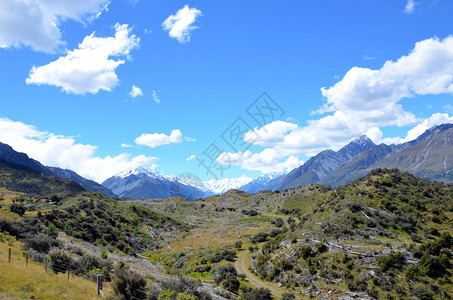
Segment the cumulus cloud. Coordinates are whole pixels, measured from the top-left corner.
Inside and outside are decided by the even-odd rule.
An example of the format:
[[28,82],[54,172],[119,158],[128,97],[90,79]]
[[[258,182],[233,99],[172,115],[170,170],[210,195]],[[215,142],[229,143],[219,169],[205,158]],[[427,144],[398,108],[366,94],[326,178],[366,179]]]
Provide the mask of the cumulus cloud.
[[121,146],[123,148],[130,148],[134,146],[124,143],[122,143]]
[[0,118],[0,141],[9,145],[17,151],[26,153],[32,158],[37,160],[45,165],[58,167],[72,170],[84,177],[92,179],[100,183],[106,179],[125,170],[134,168],[145,165],[155,168],[155,162],[158,158],[141,155],[133,156],[126,153],[122,153],[116,156],[110,156],[101,157],[95,154],[97,147],[92,145],[78,143],[73,137],[68,137],[42,131],[33,126],[18,122],[13,121],[6,118]]
[[[351,68],[340,81],[330,88],[322,88],[321,91],[326,100],[326,104],[314,114],[329,114],[319,119],[308,120],[307,125],[302,127],[294,123],[281,121],[275,121],[260,128],[255,128],[244,135],[244,141],[267,148],[260,153],[253,153],[249,151],[236,153],[227,153],[218,159],[220,163],[238,165],[245,169],[267,172],[273,167],[283,168],[281,161],[286,158],[288,163],[299,164],[298,157],[315,155],[324,149],[338,150],[354,138],[365,134],[376,143],[401,143],[414,139],[430,127],[452,121],[448,114],[435,114],[426,119],[416,118],[412,112],[406,111],[400,103],[401,99],[409,99],[421,95],[453,94],[453,36],[441,40],[433,38],[418,42],[410,53],[394,61],[388,61],[378,70],[356,67]],[[398,137],[384,138],[381,128],[388,126],[416,126],[403,138]]]
[[217,159],[217,163],[221,165],[232,165],[239,166],[243,169],[254,171],[260,171],[264,173],[281,172],[291,170],[303,164],[304,162],[299,160],[296,156],[289,156],[286,160],[282,160],[283,156],[274,149],[272,148],[267,148],[259,153],[253,153],[249,151],[233,153],[227,152],[221,154]]
[[114,37],[94,37],[95,32],[88,36],[79,44],[79,48],[68,52],[66,56],[61,57],[55,61],[40,67],[33,67],[30,72],[29,76],[26,80],[26,84],[35,84],[40,85],[44,84],[57,86],[67,93],[82,94],[90,93],[95,94],[100,90],[104,90],[109,91],[117,85],[119,81],[115,71],[118,66],[126,62],[119,57],[128,57],[130,53],[134,48],[138,47],[140,39],[131,33],[131,31],[127,24],[121,25],[116,23],[115,28],[116,33]]
[[[440,40],[434,37],[417,43],[411,52],[395,61],[388,61],[378,70],[355,67],[351,68],[341,80],[330,88],[322,88],[321,92],[327,101],[319,113],[331,113],[317,120],[309,120],[307,126],[302,127],[290,122],[277,121],[255,129],[244,136],[244,141],[249,141],[256,145],[273,148],[279,153],[287,156],[292,155],[297,157],[303,155],[311,156],[327,148],[337,150],[353,138],[361,135],[366,134],[375,142],[381,141],[382,135],[380,128],[388,126],[409,126],[421,124],[425,121],[415,117],[413,113],[405,110],[399,102],[403,99],[408,99],[421,95],[435,95],[447,93],[453,94],[453,36]],[[254,140],[250,139],[251,136],[255,136]]]
[[396,143],[395,144],[403,143],[414,140],[422,134],[427,130],[434,126],[449,123],[453,123],[453,116],[449,116],[448,114],[442,113],[434,113],[431,117],[424,119],[421,123],[409,130],[405,138],[398,137],[386,138],[381,141],[388,144]]
[[162,27],[169,32],[169,36],[178,40],[181,44],[190,41],[192,30],[199,28],[193,25],[197,18],[202,15],[201,11],[195,8],[190,8],[186,4],[182,9],[178,10],[175,15],[171,15],[162,23]]
[[33,50],[47,52],[52,52],[58,47],[64,44],[61,38],[61,32],[59,26],[62,21],[69,19],[81,22],[97,16],[103,11],[107,9],[108,0],[55,0],[51,1],[43,0],[2,0],[0,3],[0,48],[30,46]]
[[183,139],[183,136],[180,130],[172,130],[171,134],[167,135],[163,133],[156,133],[148,134],[144,133],[140,136],[135,139],[135,143],[139,145],[142,145],[147,146],[152,148],[173,143],[182,143]]
[[130,90],[130,95],[132,98],[136,98],[138,96],[143,96],[143,94],[142,90],[138,87],[137,87],[134,85],[133,84],[131,91]]
[[415,5],[418,4],[413,0],[408,0],[406,4],[404,12],[407,14],[411,14],[414,13],[415,9]]

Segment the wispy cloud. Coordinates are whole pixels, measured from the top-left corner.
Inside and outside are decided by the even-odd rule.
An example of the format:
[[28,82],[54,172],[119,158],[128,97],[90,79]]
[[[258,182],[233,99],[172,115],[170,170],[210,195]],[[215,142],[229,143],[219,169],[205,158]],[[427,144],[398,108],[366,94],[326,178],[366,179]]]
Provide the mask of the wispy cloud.
[[156,103],[160,104],[161,102],[161,101],[158,96],[156,91],[154,90],[153,89],[152,96],[153,98]]
[[188,157],[187,156],[186,161],[190,161],[195,159],[198,157],[196,155],[192,155]]
[[415,12],[415,6],[418,4],[413,0],[408,0],[406,4],[404,12],[407,14],[411,14]]
[[175,15],[171,15],[162,23],[162,27],[169,32],[169,36],[178,40],[181,44],[190,41],[192,31],[199,28],[193,25],[198,17],[202,15],[201,11],[195,8],[190,8],[186,4],[182,9],[178,10]]

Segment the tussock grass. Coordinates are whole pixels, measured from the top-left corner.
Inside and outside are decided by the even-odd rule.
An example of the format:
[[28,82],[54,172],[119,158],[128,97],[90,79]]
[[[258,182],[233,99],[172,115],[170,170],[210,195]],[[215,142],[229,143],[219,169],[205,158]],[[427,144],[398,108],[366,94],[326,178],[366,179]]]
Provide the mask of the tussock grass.
[[[26,262],[21,250],[21,243],[15,242],[10,246],[6,243],[0,242],[0,298],[5,299],[79,299],[83,300],[94,299],[103,299],[97,296],[97,290],[96,283],[79,277],[70,275],[70,280],[67,279],[67,274],[55,274],[49,269],[46,274],[43,264],[29,260],[28,267],[26,267]],[[12,248],[12,259],[11,263],[8,262],[8,248]],[[108,290],[104,284],[104,291]]]

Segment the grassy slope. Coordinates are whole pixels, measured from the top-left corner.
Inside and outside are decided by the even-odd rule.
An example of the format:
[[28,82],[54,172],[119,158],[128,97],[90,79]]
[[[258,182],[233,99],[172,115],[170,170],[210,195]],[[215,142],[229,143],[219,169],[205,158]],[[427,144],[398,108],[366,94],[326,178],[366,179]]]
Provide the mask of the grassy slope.
[[[96,283],[79,277],[71,276],[69,282],[66,274],[55,274],[50,271],[47,274],[42,264],[30,260],[27,268],[25,264],[25,259],[22,255],[21,244],[17,241],[11,245],[0,241],[0,298],[5,299],[22,299],[26,298],[51,299],[78,299],[82,300],[93,299],[101,299],[97,294],[97,290]],[[8,248],[12,248],[12,262],[8,263]],[[105,286],[105,292],[109,288]]]
[[59,177],[35,171],[27,167],[13,164],[0,160],[0,187],[7,188],[10,190],[26,193],[40,195],[45,195],[59,193],[73,193],[80,192],[85,190],[82,186],[69,180],[59,178]]

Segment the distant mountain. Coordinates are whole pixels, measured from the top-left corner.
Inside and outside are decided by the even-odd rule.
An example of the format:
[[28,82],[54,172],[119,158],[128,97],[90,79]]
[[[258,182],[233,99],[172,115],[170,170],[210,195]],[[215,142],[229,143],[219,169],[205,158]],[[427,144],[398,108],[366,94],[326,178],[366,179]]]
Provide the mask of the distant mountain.
[[179,178],[172,176],[166,176],[152,170],[141,167],[136,169],[121,173],[109,178],[101,184],[121,197],[126,197],[136,199],[164,199],[179,196],[189,200],[193,200],[204,197],[205,193],[202,189],[179,182]]
[[53,174],[61,178],[68,179],[73,181],[81,185],[86,189],[90,191],[94,191],[102,193],[104,196],[109,197],[117,197],[117,195],[116,195],[108,189],[92,180],[89,180],[79,175],[73,171],[56,167],[47,167],[52,173]]
[[244,177],[233,178],[229,178],[218,180],[211,180],[203,183],[213,194],[222,194],[228,191],[233,189],[237,189],[249,183],[254,179],[247,177],[242,176]]
[[86,190],[100,192],[106,196],[114,197],[117,196],[101,185],[91,180],[84,178],[71,170],[67,170],[55,167],[47,167],[43,165],[39,162],[33,159],[29,158],[27,154],[15,151],[12,147],[6,144],[0,142],[0,159],[10,163],[28,167],[40,173],[45,173],[57,176],[64,179],[68,179],[73,181],[83,186]]
[[85,190],[82,186],[70,180],[64,179],[47,173],[39,172],[26,166],[8,162],[0,158],[0,186],[10,190],[24,193],[42,195],[47,195],[61,193],[77,193]]
[[379,168],[397,168],[403,171],[409,172],[417,176],[432,180],[434,179],[438,180],[453,181],[453,124],[444,124],[432,128],[426,132],[429,134],[424,134],[419,142],[414,145],[381,160],[370,166],[370,169]]
[[6,144],[0,142],[0,159],[10,163],[25,166],[30,168],[38,172],[45,173],[51,173],[48,168],[43,165],[39,162],[33,159],[29,158],[27,154],[15,151],[12,147]]
[[283,173],[269,173],[260,176],[254,179],[248,183],[242,186],[237,188],[238,190],[250,193],[256,193],[262,190],[273,180],[283,175],[281,174]]
[[345,163],[360,153],[376,145],[366,136],[362,136],[353,140],[348,144],[336,152],[331,150],[325,150],[310,159],[298,168],[282,176],[271,181],[265,188],[271,190],[279,190],[292,189],[301,186],[312,184],[319,183],[326,177]]
[[362,176],[366,175],[370,166],[393,153],[399,149],[393,146],[389,146],[385,144],[380,144],[365,150],[341,166],[324,178],[321,182],[323,185],[335,187],[344,184],[349,183]]

